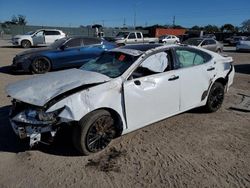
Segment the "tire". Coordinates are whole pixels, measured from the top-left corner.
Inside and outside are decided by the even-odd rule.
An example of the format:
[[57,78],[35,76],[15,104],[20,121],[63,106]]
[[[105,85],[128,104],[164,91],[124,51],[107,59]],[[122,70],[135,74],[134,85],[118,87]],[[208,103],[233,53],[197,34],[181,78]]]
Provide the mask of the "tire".
[[34,59],[32,63],[30,68],[32,73],[37,74],[42,74],[50,71],[51,69],[51,63],[49,59],[45,57],[38,57]]
[[222,53],[222,50],[220,48],[215,51],[218,53]]
[[120,47],[125,46],[125,44],[123,43],[118,43],[117,46]]
[[223,84],[222,84],[219,82],[215,82],[212,86],[209,93],[206,105],[205,106],[205,110],[208,112],[216,112],[221,106],[223,102],[224,98],[224,88]]
[[82,118],[74,128],[73,133],[73,143],[76,149],[83,155],[89,155],[98,152],[102,150],[110,143],[112,139],[116,137],[117,130],[116,129],[114,125],[114,120],[109,112],[105,110],[98,110],[93,112]]
[[28,40],[22,40],[21,43],[21,47],[26,48],[30,48],[31,46],[31,42]]

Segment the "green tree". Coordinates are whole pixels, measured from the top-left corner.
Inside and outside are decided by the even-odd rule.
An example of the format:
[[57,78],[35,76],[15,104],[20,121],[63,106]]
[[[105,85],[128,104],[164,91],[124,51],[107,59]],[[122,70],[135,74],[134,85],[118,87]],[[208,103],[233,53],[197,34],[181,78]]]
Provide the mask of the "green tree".
[[207,33],[212,33],[219,32],[219,28],[215,25],[208,25],[204,27],[204,31],[209,32]]
[[26,17],[23,15],[19,15],[17,16],[13,15],[10,21],[6,21],[5,24],[10,25],[26,25],[27,24]]
[[190,28],[192,30],[199,31],[203,30],[203,27],[201,27],[196,25]]
[[231,24],[225,24],[221,27],[221,31],[224,32],[235,32],[235,27]]
[[241,26],[242,24],[241,30],[244,32],[250,32],[250,19],[246,20],[243,22],[242,22]]
[[18,24],[18,19],[14,14],[11,19],[11,22],[14,24]]
[[18,25],[26,25],[27,24],[26,17],[27,16],[22,15],[18,15]]

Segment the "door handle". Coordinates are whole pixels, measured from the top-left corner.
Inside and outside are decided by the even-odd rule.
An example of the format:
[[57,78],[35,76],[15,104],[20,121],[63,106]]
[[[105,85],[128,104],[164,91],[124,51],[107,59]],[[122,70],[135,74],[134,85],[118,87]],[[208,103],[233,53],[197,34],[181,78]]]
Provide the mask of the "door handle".
[[179,79],[179,76],[172,76],[172,77],[167,80],[170,81],[171,81]]
[[206,70],[209,71],[215,70],[215,67],[211,67]]
[[139,85],[137,86],[141,85],[141,82],[139,80],[136,80],[134,81],[135,85]]

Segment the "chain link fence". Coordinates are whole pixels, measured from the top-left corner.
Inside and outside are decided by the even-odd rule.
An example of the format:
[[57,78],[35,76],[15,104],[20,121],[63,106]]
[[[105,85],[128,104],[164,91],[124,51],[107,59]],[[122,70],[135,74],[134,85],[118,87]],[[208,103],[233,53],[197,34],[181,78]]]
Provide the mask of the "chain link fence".
[[[95,28],[87,27],[57,27],[45,26],[41,26],[21,25],[12,25],[8,24],[8,25],[0,23],[0,27],[1,37],[3,36],[1,35],[8,36],[9,36],[9,38],[18,34],[24,34],[30,31],[35,31],[41,29],[57,29],[61,30],[68,35],[72,36],[73,35],[77,35],[86,36],[90,37],[97,36],[97,32]],[[110,28],[102,28],[98,30],[100,31],[98,32],[102,32],[104,36],[109,37],[114,37],[120,31],[122,31],[122,29]]]

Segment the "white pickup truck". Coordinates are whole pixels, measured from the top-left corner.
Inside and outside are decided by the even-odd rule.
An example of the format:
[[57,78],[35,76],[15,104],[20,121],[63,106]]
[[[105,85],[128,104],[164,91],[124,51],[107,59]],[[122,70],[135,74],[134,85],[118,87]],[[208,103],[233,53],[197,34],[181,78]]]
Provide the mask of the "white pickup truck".
[[158,43],[159,41],[159,39],[158,38],[154,38],[144,37],[142,33],[143,32],[133,31],[131,32],[125,31],[121,32],[119,32],[115,38],[116,43],[121,46],[124,45],[129,44],[133,44],[150,43]]

